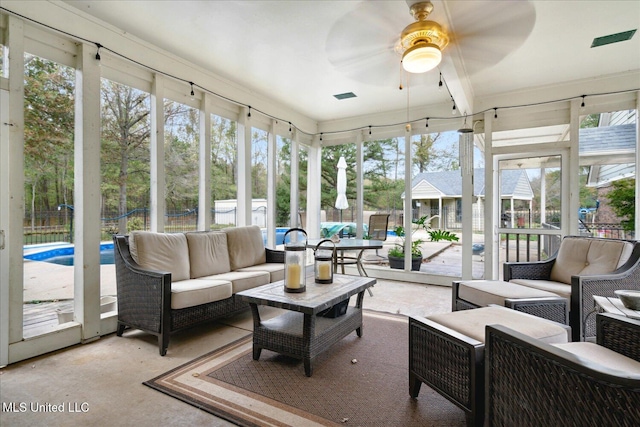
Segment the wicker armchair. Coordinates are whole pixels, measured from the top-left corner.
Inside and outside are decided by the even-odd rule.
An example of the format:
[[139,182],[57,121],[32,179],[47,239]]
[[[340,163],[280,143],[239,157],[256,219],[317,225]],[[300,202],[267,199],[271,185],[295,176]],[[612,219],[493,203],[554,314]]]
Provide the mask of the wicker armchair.
[[[547,344],[499,325],[487,326],[485,354],[485,426],[636,426],[640,417],[640,321],[609,314],[597,314],[597,345],[604,347],[598,350],[601,363],[593,362],[593,349],[585,351],[584,346],[598,347],[593,343],[575,342],[556,346]],[[624,368],[619,360],[612,367],[601,361],[619,358],[626,355]]]
[[[634,241],[625,241],[633,244],[633,249],[628,260],[616,270],[608,274],[572,276],[570,286],[569,324],[572,330],[572,341],[579,341],[594,337],[596,330],[594,316],[589,316],[594,310],[594,295],[614,297],[614,290],[623,289],[640,289],[640,242]],[[551,273],[557,258],[558,252],[548,259],[540,262],[525,262],[505,263],[503,273],[504,281],[511,281],[517,279],[551,281]],[[582,237],[590,240],[603,242],[621,240],[615,239],[605,239]],[[577,238],[574,236],[566,236],[565,238]],[[555,291],[551,289],[542,287],[541,289]]]

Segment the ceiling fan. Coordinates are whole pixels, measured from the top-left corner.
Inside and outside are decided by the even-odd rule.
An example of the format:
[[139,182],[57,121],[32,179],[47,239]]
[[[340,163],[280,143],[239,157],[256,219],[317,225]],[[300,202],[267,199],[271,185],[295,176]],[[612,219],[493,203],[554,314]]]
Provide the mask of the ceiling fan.
[[335,22],[329,30],[326,45],[327,59],[341,72],[358,81],[374,85],[385,86],[397,84],[399,67],[407,68],[406,59],[413,55],[430,58],[433,62],[444,55],[459,55],[467,75],[473,75],[499,62],[523,43],[531,33],[536,16],[533,4],[528,0],[472,1],[446,1],[438,0],[426,1],[406,0],[407,7],[396,1],[363,1]]
[[429,1],[423,1],[412,4],[410,8],[411,14],[416,21],[408,25],[402,30],[398,44],[396,46],[396,50],[402,52],[402,64],[405,71],[412,73],[424,73],[436,67],[442,61],[442,51],[449,43],[449,36],[439,23],[427,19],[433,8],[433,4]]

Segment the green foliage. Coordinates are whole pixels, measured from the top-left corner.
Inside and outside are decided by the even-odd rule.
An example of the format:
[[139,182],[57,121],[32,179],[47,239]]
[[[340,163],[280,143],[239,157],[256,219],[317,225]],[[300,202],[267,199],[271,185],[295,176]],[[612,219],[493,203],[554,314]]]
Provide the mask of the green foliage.
[[127,232],[130,233],[133,231],[138,230],[143,230],[144,228],[144,223],[141,217],[133,217],[127,221]]
[[[291,165],[291,140],[288,138],[280,138],[277,160],[276,189],[276,226],[286,226],[290,224]],[[306,203],[307,169],[308,157],[306,150],[302,146],[298,153],[298,165],[299,175],[298,188],[299,194],[298,207],[304,210]]]
[[600,114],[590,114],[592,115],[588,115],[583,118],[580,124],[580,128],[593,128],[598,127],[599,124]]
[[447,230],[443,230],[437,229],[439,230],[427,230],[430,237],[431,241],[435,242],[442,241],[453,241],[457,242],[459,239],[456,235],[451,232]]
[[[389,250],[389,256],[396,257],[404,257],[405,239],[406,234],[405,230],[403,226],[396,226],[394,229],[395,234],[399,237],[401,237],[401,243],[396,243],[394,247]],[[411,253],[412,257],[422,257],[422,252],[419,246],[425,242],[421,239],[411,239]],[[427,230],[427,226],[425,223],[427,218],[425,215],[417,220],[412,221],[417,226],[412,233],[421,228]]]
[[24,134],[25,192],[27,198],[26,203],[31,206],[31,210],[41,209],[52,210],[59,204],[73,200],[73,167],[74,107],[75,74],[73,69],[32,55],[25,55],[24,120]]
[[612,182],[613,189],[607,195],[610,205],[617,216],[621,218],[621,223],[625,231],[633,231],[635,226],[634,222],[635,214],[635,179],[629,178]]

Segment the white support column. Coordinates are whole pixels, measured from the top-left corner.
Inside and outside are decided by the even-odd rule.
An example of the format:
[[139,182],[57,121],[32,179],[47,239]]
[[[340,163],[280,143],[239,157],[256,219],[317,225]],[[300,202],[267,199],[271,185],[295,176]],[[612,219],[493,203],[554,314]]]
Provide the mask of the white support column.
[[[570,137],[569,160],[569,169],[566,174],[564,170],[562,172],[563,184],[566,176],[568,180],[568,189],[569,201],[568,205],[563,205],[562,214],[563,214],[562,225],[562,229],[568,230],[568,234],[577,235],[578,231],[580,200],[579,160],[579,132],[580,100],[572,100],[570,112],[570,126],[569,133]],[[568,213],[565,207],[568,206]],[[567,221],[565,224],[565,215]]]
[[165,166],[164,159],[165,155],[164,144],[164,78],[159,74],[155,74],[151,89],[150,116],[150,126],[151,124],[150,139],[150,230],[156,232],[164,232],[166,204],[165,197]]
[[540,220],[541,224],[546,222],[546,169],[543,165],[540,169]]
[[363,136],[362,132],[358,132],[356,136],[356,192],[357,190],[356,199],[356,217],[357,229],[356,234],[357,238],[362,238],[364,234],[363,214],[364,204],[364,189],[363,160],[364,162],[363,153]]
[[640,209],[636,207],[640,206],[640,90],[636,94],[636,128],[635,173],[635,204],[636,208],[634,221],[635,225],[634,229],[636,232],[636,240],[640,239]]
[[237,189],[238,187],[237,202],[236,226],[243,226],[251,224],[252,196],[251,189],[251,152],[252,130],[250,117],[247,117],[251,110],[245,107],[241,109],[238,124],[238,178]]
[[267,160],[267,220],[266,224],[267,228],[267,247],[274,249],[276,245],[276,168],[277,148],[276,121],[272,119],[270,126],[268,137]]
[[494,118],[491,112],[485,112],[484,117],[484,135],[485,145],[484,149],[485,163],[485,194],[484,215],[484,278],[488,280],[496,280],[499,276],[499,234],[498,230],[499,226],[498,217],[500,213],[500,202],[499,179],[498,162],[494,158],[493,154],[492,131],[492,126]]
[[[300,206],[299,203],[300,198],[299,195],[299,173],[300,175],[299,160],[300,146],[297,137],[297,130],[293,130],[290,152],[290,211],[290,223],[291,227],[303,227],[298,221],[298,214]],[[307,221],[309,221],[309,212],[307,207]]]
[[8,16],[5,44],[9,51],[8,67],[9,71],[8,93],[2,88],[2,117],[0,137],[0,193],[3,197],[0,201],[0,228],[3,234],[0,239],[0,273],[0,367],[9,363],[9,345],[21,341],[23,337],[23,308],[24,282],[23,249],[24,187],[24,36],[23,21],[12,16]]
[[197,229],[201,231],[206,231],[210,230],[211,222],[211,128],[211,116],[208,105],[212,96],[204,92],[201,102],[199,113],[199,183],[198,222]]
[[411,175],[412,166],[411,145],[411,127],[408,123],[405,128],[405,168],[404,172],[405,178],[405,189],[404,212],[404,222],[403,226],[405,230],[405,271],[411,271],[412,261],[411,246],[412,248],[412,195],[411,186],[412,182]]
[[[540,170],[540,224],[546,223],[546,169],[543,165]],[[540,235],[538,244],[540,248],[544,248],[546,243],[547,236]]]
[[[9,300],[9,287],[11,282],[10,277],[14,270],[18,270],[19,263],[14,263],[15,267],[11,267],[11,252],[8,247],[17,246],[8,244],[13,240],[18,240],[18,237],[22,237],[20,232],[15,233],[19,236],[14,237],[10,225],[13,215],[9,213],[11,196],[14,192],[11,186],[11,174],[16,172],[11,166],[10,156],[12,155],[9,135],[11,131],[12,123],[9,118],[9,91],[3,85],[0,89],[0,194],[10,196],[0,198],[0,366],[6,366],[9,362],[8,352],[9,344],[9,315],[10,311]],[[15,302],[17,307],[22,307],[22,303]],[[15,285],[22,285],[22,279]],[[23,145],[12,144],[17,148]],[[0,78],[0,84],[5,83]]]
[[100,325],[100,206],[101,202],[100,145],[101,116],[100,105],[100,68],[95,56],[95,46],[80,44],[78,50],[76,77],[74,156],[75,161],[74,170],[74,241],[75,245],[74,256],[74,319],[83,324],[82,342],[98,338],[101,330]]
[[473,189],[473,129],[459,129],[459,152],[460,170],[462,178],[462,277],[463,281],[472,279],[472,246],[473,242],[472,217],[472,210],[474,194]]
[[321,168],[322,148],[318,136],[316,136],[308,150],[307,194],[307,220],[306,229],[309,238],[320,238],[320,222],[321,200],[320,196],[321,192]]

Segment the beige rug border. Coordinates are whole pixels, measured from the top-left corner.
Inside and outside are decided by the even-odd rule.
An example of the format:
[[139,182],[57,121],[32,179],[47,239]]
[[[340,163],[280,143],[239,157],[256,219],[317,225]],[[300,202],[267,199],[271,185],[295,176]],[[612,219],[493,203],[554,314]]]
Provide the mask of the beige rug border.
[[[249,335],[199,357],[153,379],[142,383],[148,386],[229,421],[244,426],[296,426],[305,425],[305,427],[334,426],[339,424],[247,390],[210,378],[209,373],[243,356],[252,351],[252,334]],[[386,320],[407,322],[407,316],[366,310],[362,310],[365,317],[376,317]]]

